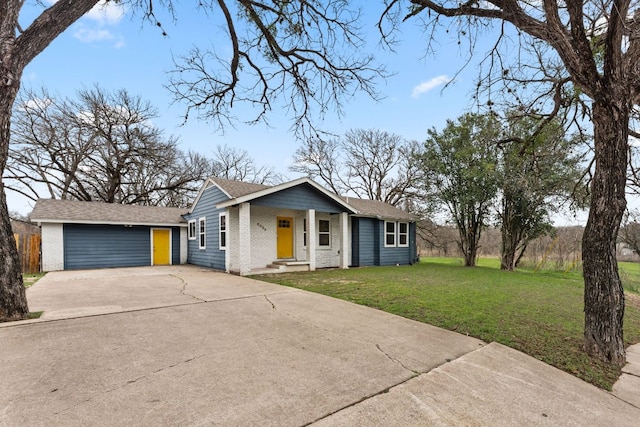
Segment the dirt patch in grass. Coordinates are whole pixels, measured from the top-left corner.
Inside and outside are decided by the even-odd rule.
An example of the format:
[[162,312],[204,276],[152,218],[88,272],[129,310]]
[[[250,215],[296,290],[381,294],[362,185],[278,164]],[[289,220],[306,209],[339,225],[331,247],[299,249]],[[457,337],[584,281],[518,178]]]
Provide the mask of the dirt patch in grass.
[[640,295],[635,294],[631,293],[626,293],[625,296],[625,301],[627,305],[627,306],[631,306],[636,308],[640,310]]

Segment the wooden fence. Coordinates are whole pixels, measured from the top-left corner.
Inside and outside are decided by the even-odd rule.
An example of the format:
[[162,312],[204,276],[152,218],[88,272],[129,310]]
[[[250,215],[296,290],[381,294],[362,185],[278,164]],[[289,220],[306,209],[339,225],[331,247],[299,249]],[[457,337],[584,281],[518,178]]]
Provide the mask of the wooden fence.
[[19,255],[22,267],[22,273],[40,273],[40,252],[41,236],[38,234],[14,234]]

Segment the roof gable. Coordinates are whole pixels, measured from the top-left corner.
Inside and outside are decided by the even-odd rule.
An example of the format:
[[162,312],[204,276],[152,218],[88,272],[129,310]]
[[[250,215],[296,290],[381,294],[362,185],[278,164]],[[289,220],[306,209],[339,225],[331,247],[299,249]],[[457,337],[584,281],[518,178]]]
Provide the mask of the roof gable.
[[257,191],[236,197],[228,201],[218,204],[217,207],[221,208],[247,202],[264,197],[298,186],[306,184],[349,212],[356,214],[357,210],[351,206],[343,199],[308,178],[304,177],[298,179],[271,187],[267,186]]

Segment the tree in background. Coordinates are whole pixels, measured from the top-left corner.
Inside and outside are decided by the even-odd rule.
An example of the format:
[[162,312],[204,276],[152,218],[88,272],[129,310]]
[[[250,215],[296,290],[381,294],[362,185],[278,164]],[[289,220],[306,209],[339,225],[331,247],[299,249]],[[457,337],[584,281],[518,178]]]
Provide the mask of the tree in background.
[[461,116],[455,121],[448,120],[443,130],[439,132],[434,128],[430,129],[423,150],[417,154],[422,170],[424,188],[430,198],[446,207],[451,221],[455,224],[458,231],[458,246],[464,258],[465,266],[475,266],[482,232],[488,224],[492,207],[498,191],[497,155],[495,145],[501,135],[499,122],[493,114],[473,114],[469,113]]
[[408,142],[398,135],[378,130],[351,129],[342,138],[329,140],[310,138],[294,153],[294,164],[290,167],[291,171],[303,174],[313,179],[319,179],[336,194],[351,195],[364,199],[383,201],[392,205],[415,211],[420,201],[418,186],[421,171],[413,153],[418,145],[414,142]]
[[270,185],[275,185],[285,181],[285,177],[276,171],[271,167],[258,165],[246,150],[228,146],[226,145],[218,145],[213,152],[213,158],[209,160],[210,168],[210,175],[224,179]]
[[176,138],[164,136],[161,130],[152,124],[158,115],[156,109],[147,102],[122,90],[109,93],[97,86],[92,89],[79,91],[76,100],[60,99],[43,90],[38,93],[26,91],[16,105],[9,158],[4,175],[7,188],[18,192],[35,201],[45,193],[49,198],[107,202],[112,203],[184,207],[189,205],[208,171],[208,161],[197,153],[180,151]]
[[[621,221],[626,208],[626,188],[630,115],[640,100],[640,14],[640,4],[635,0],[610,0],[589,2],[547,0],[528,2],[514,0],[461,2],[448,0],[389,0],[379,24],[384,38],[391,37],[399,22],[416,17],[422,20],[426,34],[436,34],[436,30],[443,27],[457,35],[459,41],[467,40],[470,54],[475,51],[479,40],[485,40],[486,28],[494,28],[495,37],[481,66],[478,82],[488,105],[492,105],[495,96],[510,97],[517,108],[527,114],[543,114],[549,118],[555,118],[564,105],[576,105],[573,124],[579,126],[582,117],[590,117],[593,128],[594,171],[590,186],[589,216],[583,237],[584,315],[584,349],[588,354],[621,368],[626,362],[623,332],[624,292],[618,271],[616,256],[616,243]],[[383,28],[390,22],[391,30]]]
[[[364,41],[360,35],[359,12],[348,0],[310,0],[302,2],[278,1],[219,0],[215,2],[198,2],[194,5],[204,13],[224,17],[227,47],[222,57],[212,50],[193,49],[191,53],[176,61],[176,70],[169,85],[176,99],[187,104],[187,112],[196,111],[204,118],[220,122],[232,120],[231,107],[240,100],[259,107],[251,121],[263,120],[279,99],[288,107],[297,129],[307,130],[314,128],[313,117],[327,111],[340,111],[344,96],[360,90],[375,97],[372,80],[384,73],[381,67],[373,63],[372,56],[360,55]],[[12,109],[18,93],[25,67],[64,31],[97,4],[98,0],[58,1],[49,6],[47,2],[25,2],[21,0],[0,1],[0,176],[3,176],[9,155]],[[10,226],[3,179],[0,183],[0,322],[27,317],[28,309],[15,242]],[[141,12],[147,20],[162,28],[155,16],[153,6],[159,6],[150,0],[123,0],[121,3]],[[43,8],[31,22],[20,24],[21,12],[26,5]],[[158,3],[177,15],[179,7],[188,7],[181,3],[166,0]],[[217,46],[223,43],[219,26],[212,26],[211,37],[215,37]]]
[[623,225],[620,230],[619,237],[619,242],[624,244],[636,254],[640,256],[640,211],[636,210],[629,210],[625,215],[623,222]]
[[548,121],[541,128],[534,118],[527,117],[517,117],[506,120],[503,139],[495,145],[499,153],[498,164],[500,195],[498,214],[501,232],[501,269],[510,271],[514,270],[531,241],[554,230],[550,215],[572,199],[576,200],[585,196],[579,183],[582,176],[581,162],[584,156],[578,152],[579,138],[567,139],[563,128],[557,121]]

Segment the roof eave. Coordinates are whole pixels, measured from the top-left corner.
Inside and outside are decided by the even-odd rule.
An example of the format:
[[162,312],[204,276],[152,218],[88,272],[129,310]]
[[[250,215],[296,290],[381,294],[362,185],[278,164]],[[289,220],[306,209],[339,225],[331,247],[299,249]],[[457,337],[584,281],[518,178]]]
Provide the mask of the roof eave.
[[417,222],[417,218],[406,218],[387,216],[383,216],[379,215],[362,213],[361,213],[351,215],[352,217],[367,218],[372,218],[382,220],[407,221],[405,222]]
[[77,224],[100,225],[111,225],[134,226],[168,227],[187,227],[187,221],[174,223],[164,222],[137,222],[119,221],[91,220],[61,219],[55,219],[41,218],[43,219],[32,218],[32,221],[36,222],[40,226],[45,223],[50,224]]

